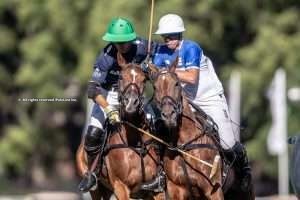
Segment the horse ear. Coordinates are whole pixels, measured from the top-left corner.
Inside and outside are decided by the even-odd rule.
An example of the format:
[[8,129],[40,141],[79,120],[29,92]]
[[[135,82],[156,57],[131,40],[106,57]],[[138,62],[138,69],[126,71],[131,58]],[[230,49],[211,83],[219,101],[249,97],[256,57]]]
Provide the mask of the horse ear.
[[155,65],[151,63],[148,63],[149,68],[151,72],[158,73],[159,71],[158,67]]
[[299,142],[300,140],[300,136],[292,136],[288,138],[288,143],[291,144],[296,144],[298,139]]
[[176,68],[178,64],[178,55],[176,58],[170,66],[169,69],[170,72],[175,73]]
[[122,55],[121,53],[117,52],[117,60],[118,64],[122,69],[122,70],[126,69],[129,65],[130,64],[127,64],[125,59]]

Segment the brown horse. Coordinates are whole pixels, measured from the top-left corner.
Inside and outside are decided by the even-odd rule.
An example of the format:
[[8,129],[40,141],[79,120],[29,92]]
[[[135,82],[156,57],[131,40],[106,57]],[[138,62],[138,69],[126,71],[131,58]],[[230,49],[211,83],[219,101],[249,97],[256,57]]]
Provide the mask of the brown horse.
[[[122,123],[111,128],[104,153],[104,166],[101,171],[103,172],[100,178],[100,182],[110,186],[117,198],[121,200],[126,200],[131,197],[148,198],[148,197],[152,199],[153,194],[143,194],[139,192],[139,187],[142,183],[153,179],[157,173],[158,169],[157,165],[158,159],[153,142],[149,136],[142,134],[136,129],[124,122],[129,122],[137,127],[147,131],[149,130],[148,126],[145,120],[145,116],[143,110],[143,93],[144,91],[146,78],[139,65],[131,64],[127,64],[124,58],[118,53],[118,63],[121,68],[121,77],[119,82],[120,108]],[[80,171],[86,169],[86,163],[82,162],[84,157],[84,153],[82,149],[79,153],[77,161],[78,165]],[[91,192],[93,199],[98,199],[100,195],[104,196],[99,186],[97,191]],[[153,197],[153,199],[157,199],[161,198],[161,194],[160,194]]]
[[155,91],[154,100],[157,107],[161,113],[161,118],[163,122],[163,128],[160,128],[160,134],[173,148],[166,148],[164,155],[164,168],[167,175],[167,193],[172,200],[198,199],[221,200],[224,198],[221,186],[222,182],[222,172],[220,162],[217,166],[217,170],[213,177],[210,177],[211,167],[197,161],[188,156],[183,155],[174,149],[178,148],[187,152],[193,156],[206,161],[211,164],[219,153],[219,152],[215,145],[215,141],[211,137],[204,133],[202,126],[197,120],[195,115],[192,111],[187,100],[183,95],[181,86],[178,78],[175,73],[176,63],[173,63],[171,67],[167,70],[160,71],[154,81],[154,85]]

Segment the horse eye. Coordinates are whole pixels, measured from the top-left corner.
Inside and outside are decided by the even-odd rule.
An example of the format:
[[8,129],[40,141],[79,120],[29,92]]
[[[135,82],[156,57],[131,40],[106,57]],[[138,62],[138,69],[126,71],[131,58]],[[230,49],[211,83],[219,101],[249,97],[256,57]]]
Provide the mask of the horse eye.
[[176,87],[180,86],[178,81],[177,83],[176,81],[175,86]]

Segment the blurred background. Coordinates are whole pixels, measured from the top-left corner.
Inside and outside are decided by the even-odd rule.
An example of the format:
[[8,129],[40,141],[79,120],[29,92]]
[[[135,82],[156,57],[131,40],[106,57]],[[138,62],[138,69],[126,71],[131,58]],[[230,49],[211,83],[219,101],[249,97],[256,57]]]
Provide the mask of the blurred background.
[[[94,60],[106,43],[101,40],[108,23],[113,17],[125,17],[133,22],[139,35],[143,37],[148,37],[151,1],[145,0],[47,0],[0,0],[0,194],[23,194],[48,190],[76,192],[76,188],[79,181],[74,162],[76,150],[79,144],[85,123],[87,102],[86,87],[92,71]],[[278,136],[283,139],[279,152],[270,151],[267,145],[270,128],[276,126],[270,100],[279,98],[274,93],[275,82],[274,74],[279,67],[283,78],[279,82],[283,83],[284,91],[280,92],[286,101],[282,104],[283,114],[278,113],[288,136],[297,135],[300,131],[300,105],[299,101],[300,73],[300,0],[253,0],[247,1],[233,0],[229,1],[219,0],[155,0],[153,32],[157,27],[158,19],[166,13],[175,13],[182,16],[187,30],[183,37],[197,41],[213,61],[218,74],[222,81],[231,105],[233,121],[242,126],[240,134],[241,139],[246,145],[253,170],[256,192],[257,196],[267,196],[279,193],[278,179],[289,169],[286,152],[292,152],[292,147],[286,145],[286,135]],[[293,193],[290,182],[284,182],[282,187]],[[278,158],[284,161],[280,168]],[[160,37],[154,36],[153,39],[159,41]],[[36,99],[48,99],[44,101]]]

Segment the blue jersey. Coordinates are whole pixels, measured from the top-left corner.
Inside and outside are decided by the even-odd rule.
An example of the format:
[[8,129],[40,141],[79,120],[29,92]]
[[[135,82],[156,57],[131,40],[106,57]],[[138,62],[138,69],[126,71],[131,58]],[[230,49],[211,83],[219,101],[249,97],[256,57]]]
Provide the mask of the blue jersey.
[[[116,88],[118,83],[119,78],[121,69],[117,62],[117,50],[115,46],[111,43],[104,48],[99,56],[98,56],[94,65],[94,70],[92,76],[92,80],[100,84],[102,88],[106,90],[110,90],[112,87]],[[133,45],[130,49],[130,51],[125,54],[121,54],[125,59],[127,62],[140,63],[146,58],[147,54],[147,40],[141,39],[136,39],[136,40],[133,44]]]
[[[157,67],[162,68],[167,67],[173,63],[178,55],[178,62],[177,69],[180,70],[192,69],[193,68],[200,69],[200,64],[203,53],[203,52],[200,46],[195,42],[188,40],[182,40],[182,42],[180,48],[176,50],[169,49],[166,45],[162,45],[157,48],[157,50],[154,55],[153,62]],[[195,84],[184,83],[183,86],[185,92],[190,99],[194,99],[196,95],[198,87],[198,80],[197,83]]]
[[186,69],[195,68],[199,68],[202,54],[202,50],[198,44],[192,41],[188,40],[183,40],[179,50],[173,50],[169,49],[166,45],[161,45],[157,50],[154,57],[153,62],[155,65],[161,68],[166,67],[168,67],[176,58],[178,55],[178,68]]

